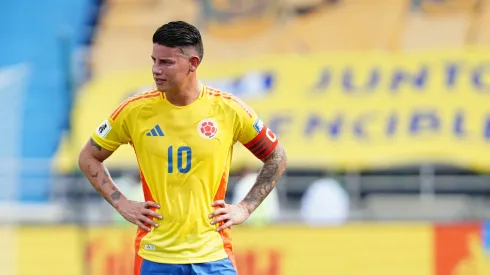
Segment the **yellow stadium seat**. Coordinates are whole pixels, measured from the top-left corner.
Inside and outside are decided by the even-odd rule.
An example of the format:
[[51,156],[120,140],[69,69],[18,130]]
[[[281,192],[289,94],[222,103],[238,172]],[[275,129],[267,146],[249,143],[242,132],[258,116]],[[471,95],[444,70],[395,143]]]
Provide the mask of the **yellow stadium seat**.
[[[102,27],[106,27],[110,28],[117,27],[131,27],[153,27],[161,25],[165,22],[175,20],[192,20],[197,17],[198,10],[198,6],[194,1],[188,0],[174,1],[170,0],[166,1],[147,1],[147,4],[143,4],[138,2],[131,2],[131,0],[123,0],[129,2],[115,3],[108,6],[104,15],[102,23]],[[115,1],[122,1],[120,0],[112,0]]]
[[150,57],[151,51],[151,39],[153,32],[149,28],[147,29],[105,30],[104,32],[98,35],[97,41],[91,52],[91,65],[94,75],[101,75],[112,72],[125,71],[142,68],[140,67],[151,65],[151,61]]
[[421,1],[421,10],[428,13],[435,14],[442,14],[466,12],[475,10],[480,0],[454,0],[436,1],[431,0],[427,1]]
[[401,35],[399,43],[399,50],[416,50],[436,48],[455,48],[465,46],[467,42],[468,29],[470,29],[472,20],[472,14],[468,12],[461,12],[457,13],[444,15],[436,15],[436,16],[420,13],[414,13],[407,16],[400,31]]
[[[440,47],[451,48],[463,46],[470,42],[477,44],[490,44],[490,31],[486,31],[490,25],[490,7],[490,0],[481,0],[480,5],[483,11],[480,16],[474,17],[476,0],[448,0],[443,4],[423,0],[420,12],[410,12],[411,0],[343,0],[334,5],[324,5],[310,13],[287,17],[278,17],[272,12],[268,17],[266,12],[258,18],[244,18],[228,24],[213,22],[197,26],[201,29],[205,46],[205,58],[213,61],[248,58],[256,55],[297,53],[327,51],[392,50],[413,50]],[[97,33],[92,55],[92,65],[95,74],[132,69],[148,65],[151,37],[156,28],[165,22],[173,20],[185,20],[195,24],[198,19],[201,6],[199,2],[192,0],[108,0],[107,8]],[[321,4],[321,0],[283,0],[284,8],[291,10],[295,7],[316,6]],[[223,0],[223,5],[230,4]]]
[[174,1],[170,0],[136,1],[130,0],[110,0],[97,31],[94,41],[91,57],[91,65],[94,75],[98,75],[112,72],[125,71],[146,66],[150,64],[151,39],[155,30],[165,22],[175,20],[189,20],[195,17],[194,13],[198,11],[195,1],[189,0]]
[[123,4],[141,4],[139,5],[146,4],[154,4],[155,2],[159,2],[159,0],[106,0],[106,4],[112,6],[112,5]]
[[[473,26],[471,40],[472,44],[476,45],[485,46],[490,46],[490,4],[482,7],[481,13],[478,14],[476,18]],[[486,2],[490,3],[490,1]]]
[[321,12],[317,12],[309,16],[297,19],[293,24],[290,40],[292,44],[299,44],[311,51],[342,50],[382,50],[389,49],[390,42],[397,28],[400,19],[408,8],[406,0],[395,0],[389,1],[375,0],[366,2],[362,0],[348,0],[340,2],[337,6],[327,8]]

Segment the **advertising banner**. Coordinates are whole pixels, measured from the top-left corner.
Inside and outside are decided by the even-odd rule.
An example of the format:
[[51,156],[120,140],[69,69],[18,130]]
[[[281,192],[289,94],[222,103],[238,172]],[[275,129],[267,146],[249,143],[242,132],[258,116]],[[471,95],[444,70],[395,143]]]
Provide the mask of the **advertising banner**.
[[490,274],[490,223],[469,223],[442,225],[438,225],[434,226],[434,266],[435,270],[434,275],[477,275]]
[[[490,223],[486,222],[437,224],[423,223],[369,223],[345,225],[336,227],[321,227],[315,228],[300,226],[235,227],[232,233],[233,249],[240,275],[340,274],[345,275],[363,275],[367,274],[384,275],[490,275]],[[1,257],[0,273],[7,275],[62,275],[133,275],[135,227],[131,226],[75,227],[5,227],[0,229]]]
[[[378,225],[345,226],[333,228],[311,228],[300,226],[266,227],[236,227],[232,233],[234,253],[240,275],[340,274],[347,275],[363,275],[367,274],[386,275],[429,275],[433,274],[432,231],[430,224],[407,225],[402,224],[388,225]],[[62,275],[133,275],[135,227],[96,227],[90,228],[52,227],[32,227],[15,229],[15,236],[9,244],[2,249],[2,259],[9,259],[10,266],[2,265],[2,274],[9,275]]]
[[[269,127],[274,130],[287,151],[291,167],[314,168],[371,169],[396,165],[411,165],[426,162],[461,165],[477,169],[488,170],[490,159],[490,51],[469,50],[445,51],[439,50],[411,53],[336,53],[289,56],[270,56],[247,60],[218,63],[203,63],[198,73],[203,83],[236,95],[249,104]],[[60,149],[57,167],[64,171],[76,168],[76,155],[94,130],[113,110],[122,101],[129,96],[153,88],[150,62],[145,70],[112,75],[95,79],[80,91],[73,115],[73,129],[70,138],[66,138]],[[117,152],[108,162],[110,166],[119,168],[136,167],[134,153],[128,145]],[[234,156],[234,165],[257,162],[252,155],[239,145]]]

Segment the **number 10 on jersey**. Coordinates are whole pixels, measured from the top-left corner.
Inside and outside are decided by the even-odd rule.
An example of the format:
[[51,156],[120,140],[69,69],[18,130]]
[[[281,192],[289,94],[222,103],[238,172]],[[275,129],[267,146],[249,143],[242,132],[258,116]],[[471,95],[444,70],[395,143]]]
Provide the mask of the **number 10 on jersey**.
[[[174,171],[174,158],[176,154],[177,162],[177,170],[181,173],[186,173],[190,171],[191,167],[192,152],[190,147],[186,146],[182,146],[177,148],[176,153],[174,152],[174,148],[175,147],[171,146],[168,149],[168,173],[173,173]],[[184,162],[185,159],[185,164]]]

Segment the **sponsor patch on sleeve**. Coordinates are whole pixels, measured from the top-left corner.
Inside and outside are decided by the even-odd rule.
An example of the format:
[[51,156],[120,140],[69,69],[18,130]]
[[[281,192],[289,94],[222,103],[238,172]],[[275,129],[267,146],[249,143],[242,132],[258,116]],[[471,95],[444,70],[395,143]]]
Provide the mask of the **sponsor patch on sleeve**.
[[253,126],[257,133],[260,133],[262,130],[264,126],[263,122],[258,118],[257,118]]
[[102,122],[100,126],[97,127],[96,132],[99,137],[104,138],[106,137],[111,130],[112,128],[108,120],[106,120]]

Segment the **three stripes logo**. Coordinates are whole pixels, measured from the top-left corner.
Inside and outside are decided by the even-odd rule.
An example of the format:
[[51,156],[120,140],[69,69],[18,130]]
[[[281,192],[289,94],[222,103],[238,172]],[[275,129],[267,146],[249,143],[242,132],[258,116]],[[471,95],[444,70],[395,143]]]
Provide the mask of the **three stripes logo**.
[[164,136],[164,134],[159,125],[157,125],[152,129],[150,129],[152,130],[145,135],[147,136]]

